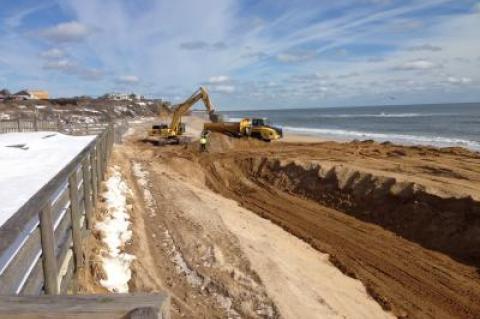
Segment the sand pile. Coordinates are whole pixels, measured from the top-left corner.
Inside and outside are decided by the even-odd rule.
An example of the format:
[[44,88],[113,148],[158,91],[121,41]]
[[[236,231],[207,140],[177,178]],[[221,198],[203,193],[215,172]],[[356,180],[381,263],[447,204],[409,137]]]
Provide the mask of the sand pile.
[[342,165],[309,161],[282,160],[263,158],[250,158],[239,161],[239,165],[249,177],[269,184],[281,190],[306,197],[328,207],[334,208],[364,221],[377,224],[427,248],[443,252],[466,263],[480,264],[480,202],[473,200],[471,196],[457,198],[435,193],[422,185],[393,177],[383,176],[376,176],[368,172]]

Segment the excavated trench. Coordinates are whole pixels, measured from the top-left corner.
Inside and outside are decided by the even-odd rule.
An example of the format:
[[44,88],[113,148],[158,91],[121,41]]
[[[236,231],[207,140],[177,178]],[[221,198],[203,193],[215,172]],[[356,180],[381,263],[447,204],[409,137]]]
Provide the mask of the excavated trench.
[[376,224],[424,247],[444,253],[464,263],[480,266],[480,203],[475,201],[471,197],[461,198],[445,198],[429,193],[420,185],[410,182],[402,182],[392,177],[376,176],[343,166],[321,164],[321,163],[259,158],[249,158],[236,163],[250,179],[267,184],[286,192],[308,198],[320,204],[342,212],[366,222]]
[[339,164],[318,161],[278,159],[267,157],[238,156],[210,160],[203,163],[207,172],[207,185],[215,191],[235,200],[245,207],[276,223],[321,251],[329,254],[332,262],[345,273],[362,281],[370,294],[386,309],[390,310],[399,317],[420,318],[477,318],[480,313],[480,274],[478,270],[480,263],[480,203],[470,198],[448,198],[432,193],[420,185],[391,177],[375,176],[370,173]]

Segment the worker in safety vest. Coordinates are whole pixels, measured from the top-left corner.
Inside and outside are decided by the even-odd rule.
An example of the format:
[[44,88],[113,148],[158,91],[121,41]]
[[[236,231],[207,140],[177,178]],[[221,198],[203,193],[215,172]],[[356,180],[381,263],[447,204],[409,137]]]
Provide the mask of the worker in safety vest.
[[208,138],[209,132],[210,131],[204,130],[201,135],[199,142],[200,142],[200,148],[201,152],[203,152],[207,151]]

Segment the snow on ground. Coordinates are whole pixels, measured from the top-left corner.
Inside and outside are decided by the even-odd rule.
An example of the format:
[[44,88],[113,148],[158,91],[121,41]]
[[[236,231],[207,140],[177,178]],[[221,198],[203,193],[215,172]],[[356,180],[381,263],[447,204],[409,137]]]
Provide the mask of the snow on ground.
[[23,133],[14,133],[0,134],[0,201],[2,204],[0,207],[0,226],[4,224],[10,217],[44,185],[72,160],[77,154],[95,138],[95,136],[70,136],[52,132],[28,132]]
[[110,178],[106,181],[107,190],[104,194],[107,206],[107,215],[103,221],[97,224],[96,228],[103,233],[103,242],[108,250],[102,256],[102,265],[108,279],[99,281],[101,285],[110,291],[118,293],[124,293],[129,291],[128,282],[131,277],[131,273],[130,264],[136,257],[124,252],[123,249],[126,243],[131,240],[132,232],[130,229],[130,217],[127,205],[127,195],[132,192],[122,178],[119,167],[113,167],[113,172]]

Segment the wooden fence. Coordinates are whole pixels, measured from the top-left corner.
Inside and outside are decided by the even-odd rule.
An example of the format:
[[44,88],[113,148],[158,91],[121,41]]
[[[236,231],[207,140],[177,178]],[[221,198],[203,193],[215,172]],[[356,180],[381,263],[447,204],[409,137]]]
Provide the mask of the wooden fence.
[[112,151],[113,143],[121,143],[121,137],[128,128],[128,123],[124,121],[113,124],[59,126],[53,122],[17,121],[0,121],[0,133],[27,131],[53,130],[74,135],[100,133],[72,160],[11,217],[4,225],[0,226],[0,318],[75,318],[79,319],[124,318],[136,318],[169,319],[169,295],[162,293],[150,294],[66,295],[67,292],[75,292],[75,276],[81,268],[85,266],[85,254],[83,242],[92,230],[92,218],[100,191],[101,181],[105,178],[108,159]]
[[0,134],[5,133],[23,132],[46,131],[55,131],[71,135],[94,135],[99,134],[110,125],[114,124],[114,133],[115,143],[121,143],[121,136],[125,133],[129,126],[128,121],[124,119],[109,123],[95,123],[91,124],[85,123],[68,123],[68,124],[57,121],[45,121],[33,119],[24,120],[18,119],[16,120],[0,120]]
[[[24,120],[19,119],[15,120],[0,120],[0,133],[24,132],[43,131],[56,131],[72,135],[92,135],[99,134],[108,127],[111,123],[65,123],[58,121],[47,121],[32,119]],[[127,122],[125,120],[117,122],[115,126],[118,127],[123,125]]]
[[71,285],[73,274],[84,265],[84,260],[82,240],[87,236],[92,226],[92,214],[95,207],[100,189],[100,183],[104,179],[108,158],[112,150],[113,142],[113,126],[109,126],[90,143],[67,165],[51,180],[44,186],[7,221],[0,229],[0,294],[16,294],[29,295],[66,293]]
[[134,294],[87,295],[67,296],[39,296],[35,297],[27,296],[8,296],[0,298],[0,318],[13,318],[30,319],[47,318],[104,319],[169,319],[169,296],[162,293],[155,294]]

